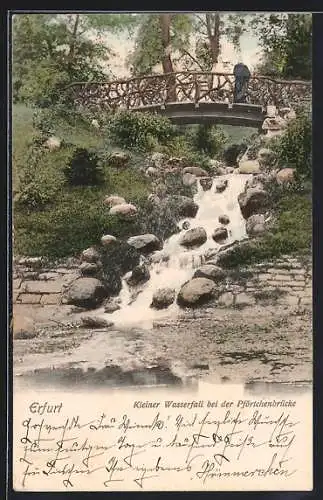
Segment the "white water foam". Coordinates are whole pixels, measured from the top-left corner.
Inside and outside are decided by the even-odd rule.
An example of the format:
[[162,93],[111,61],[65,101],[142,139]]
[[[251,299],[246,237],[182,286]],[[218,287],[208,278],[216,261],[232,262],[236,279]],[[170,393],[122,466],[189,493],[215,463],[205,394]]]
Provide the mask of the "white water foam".
[[[154,263],[149,266],[150,274],[150,280],[143,286],[135,301],[131,297],[131,289],[123,278],[122,283],[122,289],[119,296],[121,309],[111,314],[104,314],[105,318],[111,319],[116,327],[139,326],[143,328],[151,328],[154,320],[158,320],[176,316],[178,309],[176,302],[166,309],[156,310],[150,307],[154,292],[159,288],[171,287],[175,289],[176,295],[183,284],[192,277],[195,269],[205,262],[205,255],[208,250],[218,250],[222,245],[217,243],[211,238],[215,229],[222,226],[218,219],[220,215],[227,215],[231,221],[226,225],[229,235],[225,241],[226,245],[246,237],[245,222],[238,203],[238,195],[244,191],[245,184],[252,175],[240,174],[231,174],[214,178],[212,187],[209,191],[204,191],[198,180],[198,191],[194,198],[199,207],[195,218],[186,218],[180,221],[178,225],[181,229],[184,221],[189,221],[190,225],[189,229],[196,227],[203,227],[207,233],[207,241],[197,248],[187,249],[178,243],[186,230],[182,230],[165,241],[163,249],[158,255],[167,255],[169,260]],[[229,183],[222,193],[216,192],[216,185],[226,179]]]

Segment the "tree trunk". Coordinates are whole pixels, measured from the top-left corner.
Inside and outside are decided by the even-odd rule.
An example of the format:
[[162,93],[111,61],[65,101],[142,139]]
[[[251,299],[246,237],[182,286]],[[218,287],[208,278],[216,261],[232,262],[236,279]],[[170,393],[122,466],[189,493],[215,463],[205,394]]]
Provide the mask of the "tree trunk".
[[[171,14],[160,14],[159,19],[161,31],[161,39],[163,51],[162,58],[162,65],[164,74],[167,73],[173,73],[174,70],[172,61],[171,56],[170,31],[171,19]],[[176,101],[175,79],[173,76],[169,76],[167,82],[167,93],[166,102],[172,102]]]
[[68,61],[69,66],[71,66],[75,55],[76,42],[77,38],[77,33],[80,19],[80,15],[76,13],[73,29],[71,36],[71,40],[69,48]]
[[206,19],[207,31],[212,62],[212,71],[216,71],[216,67],[218,63],[218,60],[220,52],[220,15],[217,13],[213,14],[206,14]]

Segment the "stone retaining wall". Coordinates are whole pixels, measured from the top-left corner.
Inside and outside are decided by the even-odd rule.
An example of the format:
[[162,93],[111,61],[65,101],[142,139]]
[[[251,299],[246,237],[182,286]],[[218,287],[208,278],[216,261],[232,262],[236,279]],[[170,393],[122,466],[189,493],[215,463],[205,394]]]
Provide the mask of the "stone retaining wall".
[[274,261],[258,264],[242,269],[230,273],[225,286],[226,290],[218,299],[218,305],[242,307],[257,304],[275,303],[288,306],[312,306],[312,267],[310,258],[303,259],[293,258],[287,256]]
[[41,259],[22,259],[14,264],[12,291],[14,304],[47,305],[56,305],[61,304],[63,291],[73,281],[79,276],[79,267],[80,263],[71,259],[65,263],[60,267],[49,267],[43,264]]

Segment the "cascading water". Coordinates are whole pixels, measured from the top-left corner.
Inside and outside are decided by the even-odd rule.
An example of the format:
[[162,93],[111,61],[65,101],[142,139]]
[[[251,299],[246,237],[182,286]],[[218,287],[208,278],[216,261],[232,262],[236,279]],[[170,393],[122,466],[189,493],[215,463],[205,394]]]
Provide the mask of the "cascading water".
[[[199,207],[196,217],[191,219],[185,218],[178,223],[179,228],[182,228],[184,221],[189,221],[189,229],[197,227],[203,227],[207,234],[207,241],[198,247],[187,249],[179,243],[182,236],[187,229],[182,230],[165,241],[163,250],[155,253],[149,268],[150,272],[150,280],[140,288],[137,297],[133,298],[131,290],[124,279],[122,283],[122,289],[119,296],[120,304],[120,310],[108,315],[116,327],[133,326],[137,325],[143,328],[151,328],[154,320],[174,316],[178,310],[176,301],[166,309],[156,310],[150,307],[153,295],[157,289],[167,287],[175,289],[176,295],[183,284],[191,278],[195,269],[205,262],[205,254],[210,250],[217,251],[222,245],[213,240],[212,235],[215,229],[222,226],[218,219],[220,215],[228,215],[230,222],[226,225],[228,236],[224,243],[228,244],[246,237],[245,221],[241,213],[238,201],[238,195],[244,191],[245,184],[252,175],[240,174],[230,174],[213,179],[211,190],[204,191],[198,179],[197,184],[198,190],[194,198],[195,202]],[[216,192],[216,185],[226,179],[229,183],[223,192]]]

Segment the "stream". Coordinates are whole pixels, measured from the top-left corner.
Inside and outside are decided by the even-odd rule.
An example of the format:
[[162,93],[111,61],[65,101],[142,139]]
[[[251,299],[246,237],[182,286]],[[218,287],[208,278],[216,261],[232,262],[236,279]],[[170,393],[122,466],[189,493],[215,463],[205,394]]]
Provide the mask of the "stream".
[[[121,308],[111,314],[104,314],[102,309],[98,314],[112,321],[117,328],[133,325],[138,325],[142,328],[152,328],[154,320],[164,318],[175,318],[179,308],[175,301],[168,309],[157,310],[150,307],[153,295],[157,289],[167,287],[175,289],[176,295],[182,285],[192,277],[193,271],[205,262],[205,257],[208,251],[216,252],[224,245],[246,238],[245,221],[241,213],[238,201],[239,194],[243,192],[246,183],[252,175],[240,174],[229,174],[218,178],[214,178],[211,189],[204,191],[198,178],[197,182],[197,192],[193,200],[199,207],[195,218],[186,218],[179,221],[178,226],[182,230],[165,241],[162,251],[155,252],[154,261],[149,267],[150,279],[141,289],[136,299],[132,300],[132,291],[124,278],[122,282],[122,287],[119,297]],[[207,234],[207,241],[198,247],[186,248],[179,243],[187,229],[182,229],[183,223],[189,221],[189,229],[203,227]],[[214,230],[220,227],[226,227],[229,235],[222,244],[215,242],[212,237]],[[217,192],[216,187],[218,182],[228,181],[226,189],[222,192]],[[227,215],[230,222],[225,226],[218,221],[220,215]]]

